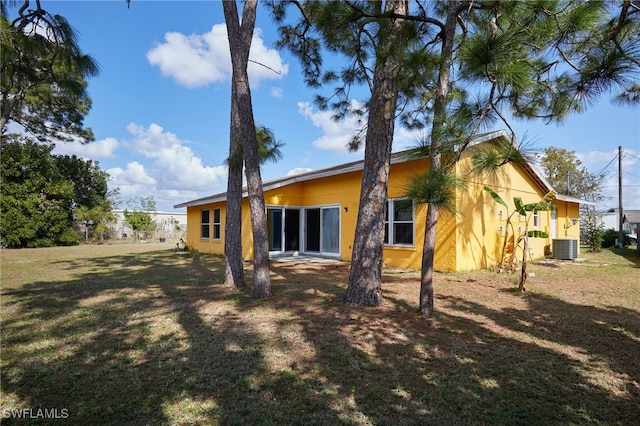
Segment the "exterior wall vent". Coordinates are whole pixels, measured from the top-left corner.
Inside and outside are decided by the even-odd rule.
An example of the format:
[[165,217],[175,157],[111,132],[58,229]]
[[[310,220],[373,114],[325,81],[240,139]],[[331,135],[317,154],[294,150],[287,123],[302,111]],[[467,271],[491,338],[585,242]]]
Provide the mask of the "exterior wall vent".
[[572,260],[577,258],[578,250],[578,240],[574,239],[552,239],[552,253],[553,257],[557,259],[568,260]]

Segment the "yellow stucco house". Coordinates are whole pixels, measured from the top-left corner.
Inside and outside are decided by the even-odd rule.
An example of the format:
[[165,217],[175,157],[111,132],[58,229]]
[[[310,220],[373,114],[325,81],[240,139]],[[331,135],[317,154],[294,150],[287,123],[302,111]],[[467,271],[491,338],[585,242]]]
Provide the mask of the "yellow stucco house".
[[[357,219],[363,160],[264,182],[263,187],[267,210],[270,256],[303,254],[330,257],[350,262]],[[507,212],[504,207],[496,203],[483,188],[487,184],[512,207],[514,197],[521,197],[525,204],[537,202],[553,188],[533,166],[508,163],[495,173],[475,177],[471,171],[471,159],[469,154],[464,154],[456,166],[457,173],[471,178],[466,190],[460,190],[457,195],[458,217],[441,212],[437,232],[435,268],[442,271],[459,271],[493,267],[499,260],[504,241]],[[399,202],[403,195],[405,182],[413,172],[428,170],[428,159],[410,160],[396,153],[392,158],[388,189],[384,257],[386,265],[420,270],[426,213],[426,205],[409,206]],[[187,209],[187,242],[190,248],[200,252],[224,254],[226,192],[182,203],[174,207]],[[536,212],[529,220],[529,229],[538,229],[549,234],[549,238],[530,238],[530,251],[533,258],[539,258],[549,253],[554,239],[571,239],[579,251],[579,208],[582,200],[558,194],[553,202],[558,210]],[[243,202],[243,259],[252,260],[253,253],[249,207],[245,192]],[[492,143],[507,136],[502,130],[476,137],[475,146]],[[517,216],[511,219],[516,229],[524,229],[525,219]]]

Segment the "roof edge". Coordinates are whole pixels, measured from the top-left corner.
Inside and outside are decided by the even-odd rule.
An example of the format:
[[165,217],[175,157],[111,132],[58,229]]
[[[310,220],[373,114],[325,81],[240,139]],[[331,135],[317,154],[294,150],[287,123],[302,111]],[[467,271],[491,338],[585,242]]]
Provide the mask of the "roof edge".
[[593,205],[597,205],[597,203],[595,202],[589,201],[575,197],[570,196],[562,194],[556,194],[555,198],[561,201],[579,203],[577,204]]
[[[363,170],[364,166],[364,159],[289,176],[278,178],[263,182],[263,190],[266,191],[295,183],[357,171]],[[185,208],[219,202],[226,201],[227,197],[227,192],[222,192],[205,197],[177,204],[172,207],[177,208]],[[544,176],[532,163],[528,161],[522,165],[543,188],[546,192],[555,191],[551,184]],[[471,146],[478,145],[493,140],[503,138],[510,140],[506,131],[501,129],[477,135],[472,140]],[[557,194],[556,199],[563,201],[591,205],[596,205],[596,203],[565,195]],[[401,163],[413,160],[401,154],[405,151],[400,151],[392,154],[391,164]],[[248,193],[246,188],[243,188],[242,198],[246,197]]]

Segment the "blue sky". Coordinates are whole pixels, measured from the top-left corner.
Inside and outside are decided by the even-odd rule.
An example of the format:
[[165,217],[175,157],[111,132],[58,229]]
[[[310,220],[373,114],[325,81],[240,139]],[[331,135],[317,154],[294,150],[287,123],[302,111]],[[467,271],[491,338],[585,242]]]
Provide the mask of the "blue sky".
[[[63,15],[79,33],[79,43],[83,51],[93,56],[101,66],[101,75],[90,80],[89,91],[94,105],[84,123],[94,131],[96,141],[87,145],[59,144],[56,153],[73,154],[97,161],[111,175],[110,187],[119,187],[122,200],[153,195],[159,210],[172,211],[175,204],[226,190],[226,169],[224,165],[229,141],[230,64],[222,6],[219,1],[153,1],[133,0],[130,9],[121,1],[43,1],[43,7],[51,13]],[[255,65],[249,67],[256,123],[269,127],[284,145],[284,158],[276,164],[266,164],[262,170],[263,181],[292,173],[326,167],[362,158],[362,153],[349,154],[344,146],[359,126],[354,120],[335,123],[328,112],[321,112],[313,104],[315,92],[305,86],[297,59],[285,51],[276,50],[277,31],[266,10],[260,7],[252,46],[251,59],[266,64],[280,74]],[[541,122],[517,122],[515,128],[521,136],[525,132],[539,150],[552,145],[577,152],[584,166],[594,173],[606,167],[611,176],[604,184],[605,201],[600,207],[617,207],[617,161],[609,162],[615,157],[619,145],[623,145],[623,189],[624,209],[640,209],[640,110],[613,106],[605,99],[584,114],[570,117],[563,126],[547,125]],[[393,150],[399,150],[414,143],[414,136],[398,127]]]

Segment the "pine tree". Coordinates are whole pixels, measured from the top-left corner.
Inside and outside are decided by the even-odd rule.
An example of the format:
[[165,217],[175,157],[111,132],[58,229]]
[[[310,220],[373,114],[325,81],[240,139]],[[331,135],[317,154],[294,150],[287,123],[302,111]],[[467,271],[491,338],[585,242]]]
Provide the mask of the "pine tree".
[[[271,288],[269,272],[268,241],[266,213],[260,168],[260,161],[247,68],[252,37],[255,24],[257,5],[257,0],[249,0],[245,1],[241,23],[239,18],[235,0],[222,2],[228,34],[232,65],[232,120],[231,143],[233,148],[232,152],[237,151],[234,145],[239,137],[242,142],[242,148],[247,184],[252,226],[254,257],[254,297],[271,297]],[[238,217],[236,212],[232,218]]]
[[28,0],[19,9],[17,18],[9,21],[7,4],[3,0],[0,21],[0,120],[1,142],[5,140],[9,123],[14,123],[22,127],[26,133],[43,142],[69,141],[73,138],[79,138],[86,143],[94,138],[90,129],[84,128],[83,121],[92,106],[87,90],[87,78],[99,75],[99,66],[91,56],[82,53],[77,43],[76,33],[64,17],[47,13],[37,1],[33,10]]
[[[376,81],[369,71],[382,69],[380,62],[385,60],[388,37],[377,37],[396,22],[405,22],[404,28],[414,31],[406,42],[396,41],[393,56],[398,59],[399,74],[389,89],[394,90],[401,101],[397,111],[402,123],[412,128],[431,128],[426,146],[430,165],[429,172],[437,176],[445,176],[479,132],[491,126],[498,120],[510,130],[511,142],[507,156],[495,155],[485,157],[487,168],[523,157],[518,152],[518,139],[509,122],[509,116],[561,122],[568,114],[583,112],[594,99],[611,92],[616,102],[633,104],[639,102],[637,78],[640,62],[639,23],[640,9],[634,2],[612,3],[572,1],[562,2],[424,1],[409,3],[383,2],[351,2],[313,2],[297,3],[302,17],[295,25],[281,25],[282,43],[300,57],[308,84],[314,88],[330,82],[341,82],[335,93],[338,100],[331,105],[324,97],[318,97],[318,105],[333,108],[339,116],[348,112],[349,89],[352,85]],[[433,199],[428,204],[422,266],[420,311],[427,315],[433,314],[433,267],[439,206]],[[367,293],[380,288],[381,262],[370,262],[359,252],[354,250],[352,271],[362,271],[350,277],[349,300],[359,303],[378,304],[382,297],[368,297]],[[381,214],[382,208],[369,212],[366,200],[361,200],[360,209],[365,211],[358,221],[358,231],[366,224],[371,248],[365,254],[382,253],[382,239],[377,238],[381,220],[365,221],[370,214]],[[347,65],[342,72],[329,71],[322,73],[322,47],[346,55]],[[363,179],[362,194],[386,194],[386,174],[381,172],[378,179]],[[386,98],[373,93],[368,102],[369,120]],[[277,22],[283,22],[286,12],[285,4],[278,3],[273,9]],[[377,140],[383,139],[377,150],[391,149],[391,136],[376,134]],[[365,175],[377,167],[367,163],[365,146]],[[370,281],[366,286],[353,286],[361,278]],[[373,196],[373,203],[382,204],[382,197]],[[373,128],[367,128],[367,145]],[[367,31],[369,23],[375,30]]]

